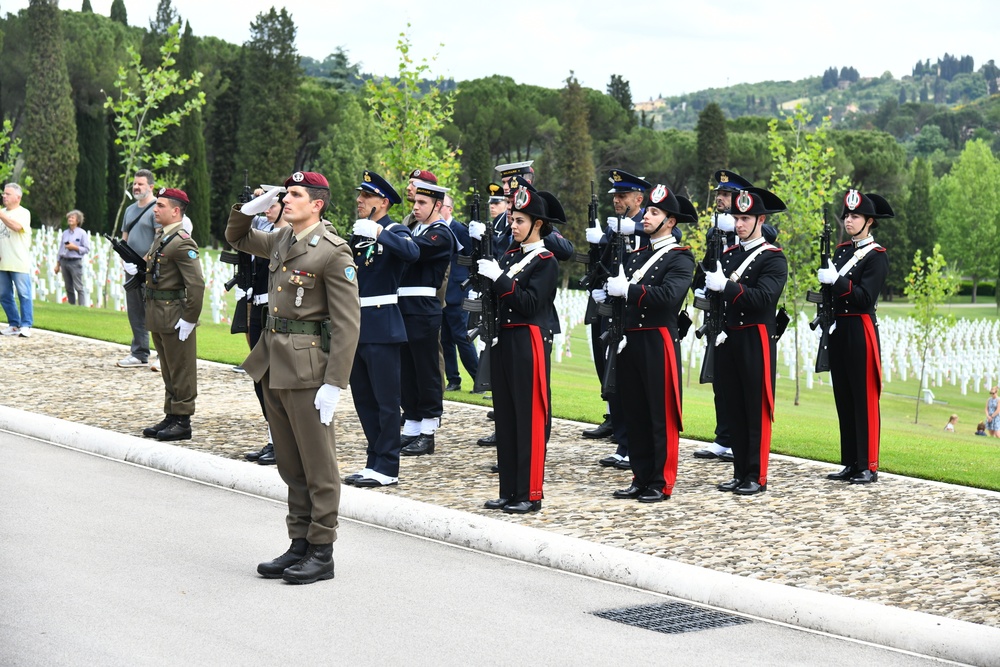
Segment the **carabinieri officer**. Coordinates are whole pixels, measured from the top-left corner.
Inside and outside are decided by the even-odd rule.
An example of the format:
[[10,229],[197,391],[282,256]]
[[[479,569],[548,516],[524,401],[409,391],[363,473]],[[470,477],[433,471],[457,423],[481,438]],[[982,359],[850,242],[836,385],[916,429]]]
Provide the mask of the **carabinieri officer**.
[[878,194],[865,194],[853,188],[845,194],[842,216],[847,233],[851,235],[851,241],[838,245],[831,264],[819,270],[819,283],[832,287],[836,317],[834,327],[829,336],[829,351],[831,378],[839,420],[842,470],[828,475],[829,479],[865,484],[877,481],[880,438],[880,414],[879,405],[882,381],[879,338],[876,314],[877,299],[884,287],[888,270],[886,249],[876,243],[871,233],[880,219],[893,217],[894,213],[888,202]]

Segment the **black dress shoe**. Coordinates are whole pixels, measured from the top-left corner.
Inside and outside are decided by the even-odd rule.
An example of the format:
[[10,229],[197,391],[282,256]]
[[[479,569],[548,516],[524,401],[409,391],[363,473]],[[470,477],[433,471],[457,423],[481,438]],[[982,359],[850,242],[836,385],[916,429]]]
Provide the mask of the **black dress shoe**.
[[477,445],[486,447],[487,446],[496,446],[496,431],[487,436],[477,440]]
[[192,435],[191,423],[189,414],[181,416],[175,416],[174,420],[170,425],[156,433],[156,439],[160,441],[174,441],[191,439]]
[[630,460],[628,456],[624,456],[621,460],[616,461],[613,465],[614,468],[622,470],[631,470]]
[[825,476],[827,479],[839,481],[847,481],[856,474],[857,471],[851,466],[846,466],[840,471],[835,473],[831,473]]
[[461,389],[461,384],[459,383],[450,383],[445,387],[445,391],[460,391]]
[[616,455],[610,455],[598,461],[600,465],[606,467],[615,467],[617,463],[621,461],[623,458]]
[[433,453],[435,447],[434,434],[420,434],[416,439],[401,449],[401,454],[408,456],[418,456]]
[[518,514],[522,514],[539,511],[542,504],[540,499],[535,501],[531,501],[509,502],[503,506],[502,511],[506,513]]
[[493,410],[489,410],[486,415],[488,420],[493,420],[495,419],[494,412]]
[[766,484],[762,485],[755,481],[748,479],[732,491],[738,495],[753,495],[765,492],[766,490]]
[[638,498],[643,491],[643,489],[632,484],[628,488],[624,489],[615,490],[612,494],[613,497],[619,499],[633,499]]
[[693,451],[694,458],[703,459],[718,459],[719,455],[713,451],[708,449],[701,449]]
[[273,444],[267,444],[256,462],[260,465],[276,465],[276,459]]
[[281,578],[288,583],[301,584],[309,584],[321,580],[326,580],[334,578],[334,562],[332,556],[332,543],[325,544],[309,544],[306,554],[301,560],[286,569]]
[[405,447],[411,444],[419,437],[419,433],[418,435],[401,435],[401,447]]
[[269,443],[259,450],[254,452],[249,452],[244,455],[244,457],[247,461],[256,462],[270,447],[273,451],[273,443]]
[[354,473],[343,478],[342,482],[349,485],[353,485],[364,476],[359,473]]
[[719,460],[724,462],[728,462],[730,463],[734,462],[735,458],[730,449],[718,455]]
[[143,429],[142,433],[144,437],[155,438],[158,432],[166,428],[172,424],[177,416],[168,414],[163,420],[152,426]]
[[603,423],[593,429],[583,431],[581,436],[591,439],[599,439],[608,437],[613,434],[613,427],[610,419],[610,415],[605,415],[605,419]]
[[741,485],[742,481],[738,479],[734,478],[726,482],[717,485],[717,490],[725,492],[732,492]]
[[868,484],[876,482],[878,474],[877,471],[873,471],[866,469],[856,473],[849,479],[849,483],[854,484]]
[[398,479],[394,479],[385,483],[370,477],[362,477],[354,482],[354,486],[365,488],[375,488],[398,485]]
[[638,496],[637,501],[643,503],[652,503],[664,501],[670,499],[670,496],[665,494],[661,490],[649,488],[643,491]]
[[259,564],[256,571],[266,579],[281,578],[285,569],[299,562],[305,555],[308,548],[308,541],[304,538],[293,538],[289,548],[285,553],[271,561]]
[[499,466],[497,465],[492,465],[490,471],[492,473],[499,473]]
[[486,501],[483,506],[485,509],[489,509],[493,510],[502,509],[509,503],[509,500],[504,498],[498,498],[498,499]]

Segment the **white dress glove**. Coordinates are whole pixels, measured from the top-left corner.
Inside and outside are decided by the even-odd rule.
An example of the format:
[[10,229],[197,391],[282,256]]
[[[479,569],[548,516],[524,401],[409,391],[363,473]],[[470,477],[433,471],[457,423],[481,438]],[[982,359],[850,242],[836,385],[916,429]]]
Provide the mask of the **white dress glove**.
[[479,274],[484,276],[489,279],[495,281],[503,272],[497,261],[494,259],[481,259],[477,262]]
[[705,298],[706,296],[705,288],[701,287],[703,288],[698,288],[693,291],[693,295],[697,298]]
[[193,323],[189,323],[182,319],[179,319],[174,328],[178,331],[178,339],[182,342],[186,340],[194,329],[196,325]]
[[469,234],[472,239],[481,240],[486,231],[486,226],[484,223],[477,221],[470,221],[468,227]]
[[835,283],[840,273],[832,266],[832,262],[828,259],[827,262],[827,266],[818,270],[818,278],[820,283],[824,285],[831,285]]
[[352,233],[354,235],[373,239],[377,238],[379,225],[375,221],[368,219],[359,219],[354,222]]
[[238,301],[245,299],[247,296],[247,292],[240,288],[241,287],[236,286],[233,290],[234,297]]
[[602,241],[604,236],[603,232],[600,228],[596,227],[587,227],[586,230],[586,239],[588,243],[594,244],[598,244]]
[[314,406],[319,412],[320,420],[323,424],[328,426],[332,423],[336,407],[340,397],[341,388],[335,386],[330,384],[323,384],[318,390],[314,402]]
[[625,348],[627,344],[627,337],[625,336],[624,335],[618,345],[618,353],[621,354],[621,353]]
[[616,276],[612,276],[607,282],[606,290],[608,295],[616,297],[622,297],[626,296],[628,290],[629,282],[625,276],[623,267],[619,265],[619,271]]
[[478,300],[481,298],[481,294],[478,291],[471,289],[470,290],[467,297],[470,300]]
[[241,213],[250,216],[262,214],[276,201],[278,196],[284,189],[280,187],[275,187],[265,192],[261,195],[242,205],[240,209]]
[[735,231],[735,220],[731,214],[727,213],[722,213],[718,215],[718,226],[720,230],[727,233]]
[[604,303],[607,298],[607,293],[603,288],[598,288],[591,291],[591,296],[596,303]]
[[706,288],[713,291],[720,292],[724,290],[727,280],[721,269],[721,263],[717,262],[715,271],[710,273],[706,273]]
[[620,220],[621,229],[619,229],[619,219],[616,217],[608,217],[607,223],[613,231],[619,232],[626,235],[632,235],[635,231],[635,221],[631,218],[624,218]]
[[135,263],[125,262],[123,264],[123,268],[126,274],[130,275],[136,275],[138,271],[138,268]]

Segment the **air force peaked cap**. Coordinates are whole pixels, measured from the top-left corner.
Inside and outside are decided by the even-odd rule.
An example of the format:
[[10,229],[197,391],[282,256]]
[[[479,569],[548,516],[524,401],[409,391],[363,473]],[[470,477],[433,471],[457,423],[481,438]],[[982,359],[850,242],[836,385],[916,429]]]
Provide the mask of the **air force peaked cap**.
[[622,170],[616,169],[612,169],[609,173],[609,180],[612,184],[612,188],[608,192],[609,194],[634,191],[640,192],[644,192],[650,189],[652,185],[641,177],[636,176]]
[[390,205],[399,204],[402,200],[400,196],[386,180],[378,174],[372,171],[365,170],[363,174],[363,182],[355,189],[361,191],[370,192],[389,200]]

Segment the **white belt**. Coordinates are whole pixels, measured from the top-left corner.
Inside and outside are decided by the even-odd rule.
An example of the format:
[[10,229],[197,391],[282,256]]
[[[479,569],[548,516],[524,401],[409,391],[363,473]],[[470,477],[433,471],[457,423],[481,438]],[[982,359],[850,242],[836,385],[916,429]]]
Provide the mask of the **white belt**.
[[395,304],[398,302],[398,298],[396,294],[390,294],[386,295],[360,297],[360,307],[368,307]]
[[412,286],[410,287],[400,287],[397,292],[398,296],[403,297],[417,296],[428,297],[437,297],[437,289],[433,287],[419,286]]
[[260,295],[254,295],[252,298],[252,304],[256,306],[262,305],[268,303],[268,294],[267,293]]

